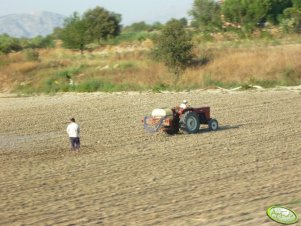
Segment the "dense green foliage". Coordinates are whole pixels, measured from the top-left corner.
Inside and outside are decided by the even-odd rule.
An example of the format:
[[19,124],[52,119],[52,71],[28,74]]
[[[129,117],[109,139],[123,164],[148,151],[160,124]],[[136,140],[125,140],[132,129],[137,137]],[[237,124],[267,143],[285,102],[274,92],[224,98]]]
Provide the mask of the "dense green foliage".
[[301,33],[301,0],[293,0],[293,6],[290,8],[285,9],[284,14],[284,19],[282,24],[285,31],[288,32],[292,32]]
[[202,31],[211,31],[218,30],[222,27],[221,14],[221,8],[219,3],[214,0],[195,0],[192,7],[191,11],[189,13],[192,17],[193,18],[192,22],[192,26]]
[[267,12],[269,11],[270,7],[270,0],[226,0],[224,4],[223,3],[222,11],[226,21],[237,24],[244,28],[246,31],[250,31],[258,25],[260,25],[265,22],[265,20],[267,16]]
[[195,0],[189,14],[192,16],[192,25],[201,31],[217,31],[223,29],[223,30],[234,27],[241,29],[244,33],[249,33],[253,31],[257,28],[261,28],[267,26],[267,24],[276,25],[280,25],[285,28],[283,31],[300,32],[300,18],[301,0],[225,0],[222,6],[218,1],[212,0]]
[[34,49],[41,48],[49,48],[54,47],[54,43],[53,39],[50,35],[45,37],[39,36],[35,37],[31,39],[21,39],[21,40],[23,44],[22,46],[25,48],[30,48]]
[[67,48],[74,49],[78,49],[82,52],[87,44],[92,41],[90,36],[87,35],[87,30],[85,22],[82,19],[78,13],[74,13],[71,17],[69,17],[65,20],[64,27],[64,28],[59,31],[59,37],[63,42],[63,46]]
[[176,81],[178,81],[180,75],[190,64],[193,58],[192,50],[193,46],[191,36],[185,29],[185,27],[182,22],[183,21],[173,19],[168,22],[162,30],[162,32],[155,41],[155,46],[152,53],[155,59],[162,62],[168,67],[170,71],[174,73],[176,77]]
[[103,8],[98,6],[96,8],[86,11],[83,16],[83,21],[86,26],[86,35],[88,35],[92,40],[96,40],[100,43],[100,40],[110,38],[108,37],[113,37],[117,36],[120,32],[121,28],[120,24],[121,20],[121,15],[111,12],[110,12]]
[[151,31],[152,29],[152,25],[150,25],[146,23],[143,21],[139,22],[137,22],[123,28],[122,31],[126,33],[129,32],[136,32],[147,31]]
[[[137,22],[133,23],[130,25],[123,27],[122,32],[123,33],[129,33],[146,32],[157,31],[162,29],[164,25],[163,24],[159,22],[155,22],[152,24],[148,24],[143,21],[139,21],[141,22]],[[187,26],[187,20],[184,18],[182,18],[182,20],[186,20],[185,22]]]
[[0,54],[7,54],[11,52],[22,51],[20,50],[27,49],[45,48],[52,47],[53,45],[53,41],[51,37],[49,36],[45,37],[39,36],[36,37],[31,39],[21,38],[17,38],[11,37],[6,34],[2,34],[4,35],[0,35]]
[[268,11],[267,14],[266,20],[272,23],[273,24],[278,24],[281,22],[282,16],[284,12],[284,10],[290,7],[292,7],[292,0],[270,0],[270,6]]
[[98,41],[100,44],[100,40],[105,40],[110,37],[116,37],[120,32],[120,28],[121,15],[110,12],[100,7],[96,7],[95,9],[89,10],[82,16],[75,12],[74,14],[66,19],[63,28],[56,31],[58,34],[58,36],[63,42],[64,47],[72,49],[79,49],[82,53],[86,46],[88,44],[94,41]]
[[21,41],[16,38],[13,38],[5,34],[4,35],[0,35],[0,53],[2,53],[6,54],[13,51],[19,51],[23,48],[22,47],[20,42]]

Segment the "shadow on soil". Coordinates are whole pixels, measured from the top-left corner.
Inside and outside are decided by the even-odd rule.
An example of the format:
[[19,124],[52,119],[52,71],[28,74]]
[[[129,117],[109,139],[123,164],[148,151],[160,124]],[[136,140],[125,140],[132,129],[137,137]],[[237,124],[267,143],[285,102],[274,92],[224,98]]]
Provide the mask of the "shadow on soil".
[[243,125],[223,125],[225,126],[220,126],[218,130],[217,131],[229,130],[230,129],[237,129],[241,127]]
[[243,125],[222,125],[224,126],[219,126],[218,130],[214,131],[210,131],[209,128],[201,128],[198,133],[204,133],[211,132],[209,133],[215,132],[224,131],[228,130],[237,129],[241,127]]
[[[213,133],[223,131],[229,130],[236,129],[240,128],[242,125],[222,125],[224,126],[219,126],[218,130],[216,131],[211,131],[207,128],[200,128],[199,132],[195,134],[208,133]],[[180,131],[179,133],[171,135],[168,135],[164,133],[167,136],[173,136],[186,135],[190,135],[186,133]]]

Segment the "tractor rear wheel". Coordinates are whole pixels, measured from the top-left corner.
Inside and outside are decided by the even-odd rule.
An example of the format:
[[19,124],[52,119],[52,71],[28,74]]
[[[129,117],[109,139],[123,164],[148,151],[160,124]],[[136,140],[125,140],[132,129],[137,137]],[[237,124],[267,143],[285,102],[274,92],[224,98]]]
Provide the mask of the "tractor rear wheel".
[[208,124],[209,130],[212,131],[216,131],[218,128],[218,121],[215,119],[211,119]]
[[197,113],[190,111],[186,111],[182,116],[180,120],[181,128],[185,133],[189,133],[189,134],[193,133],[197,133],[199,131],[200,123],[199,118]]

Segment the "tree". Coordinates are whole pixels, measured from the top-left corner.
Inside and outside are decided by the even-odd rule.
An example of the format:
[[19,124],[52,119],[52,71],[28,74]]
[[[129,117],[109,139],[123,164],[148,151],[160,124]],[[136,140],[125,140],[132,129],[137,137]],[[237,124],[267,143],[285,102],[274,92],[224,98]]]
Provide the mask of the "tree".
[[24,47],[29,48],[35,49],[38,48],[46,48],[53,47],[54,45],[54,43],[52,37],[49,35],[45,37],[39,36],[37,36],[31,39],[24,41],[26,42],[26,46]]
[[152,29],[152,26],[147,24],[143,21],[139,22],[137,22],[123,28],[123,32],[135,32],[148,31]]
[[293,6],[294,8],[301,9],[301,0],[292,0]]
[[152,30],[161,30],[163,28],[163,24],[160,22],[157,21],[153,23],[152,26]]
[[266,19],[271,6],[271,1],[269,0],[226,0],[223,5],[222,8],[222,12],[224,16],[226,21],[230,21],[229,22],[238,24],[243,27],[245,31],[249,32],[253,30],[255,27],[264,23]]
[[116,13],[110,12],[103,8],[98,6],[99,7],[86,11],[83,16],[83,20],[84,22],[87,26],[86,34],[90,36],[90,39],[99,41],[100,43],[100,40],[109,38],[110,37],[114,37],[118,35],[120,33],[121,29],[121,24],[120,26],[121,19],[121,15]]
[[10,35],[4,34],[2,35],[0,35],[0,54],[2,53],[7,54],[14,51],[19,51],[23,49],[23,47],[22,47],[19,39],[8,36]]
[[119,24],[121,20],[121,16],[120,15],[106,10],[100,7],[95,7],[97,8],[86,11],[82,17],[76,12],[65,20],[63,29],[55,29],[53,36],[58,36],[63,42],[63,46],[67,48],[76,49],[80,49],[82,54],[86,45],[92,42],[97,40],[99,43],[101,39],[106,39],[110,37],[113,37],[119,34],[121,26]]
[[184,17],[180,19],[179,20],[185,28],[186,27],[188,26],[188,22],[187,18]]
[[192,17],[193,18],[192,23],[193,26],[202,31],[207,31],[218,30],[222,27],[221,14],[221,10],[220,5],[217,1],[213,0],[194,0],[193,6],[189,13]]
[[173,19],[167,22],[165,26],[162,30],[162,32],[155,41],[155,45],[152,51],[153,57],[158,61],[162,61],[175,76],[175,82],[177,82],[179,78],[181,73],[189,66],[193,58],[192,50],[193,46],[191,36],[184,28],[183,23],[179,20]]
[[274,24],[279,24],[280,20],[281,17],[285,9],[292,7],[292,0],[270,0],[270,8],[267,14],[267,20]]
[[82,19],[78,13],[74,12],[72,16],[65,19],[64,25],[63,29],[59,30],[57,30],[59,38],[63,41],[63,46],[70,49],[79,49],[83,55],[83,51],[88,43],[91,42],[91,36],[87,35],[87,26],[86,22]]
[[301,33],[301,0],[293,0],[293,6],[284,10],[284,17],[282,23],[283,26],[287,32],[294,32]]

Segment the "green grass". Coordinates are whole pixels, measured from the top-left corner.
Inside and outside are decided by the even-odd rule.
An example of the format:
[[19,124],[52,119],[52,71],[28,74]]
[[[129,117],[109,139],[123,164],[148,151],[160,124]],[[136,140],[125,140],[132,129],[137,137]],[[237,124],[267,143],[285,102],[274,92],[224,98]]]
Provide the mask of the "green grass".
[[41,87],[35,88],[29,85],[18,86],[15,90],[16,93],[28,95],[33,94],[45,93],[46,94],[54,94],[60,92],[95,92],[99,91],[104,92],[131,91],[142,91],[147,89],[142,86],[136,84],[126,83],[117,84],[107,81],[100,79],[88,79],[81,82],[77,84],[61,83],[53,78],[49,78],[45,81]]
[[232,88],[240,86],[242,86],[243,85],[235,81],[229,82],[225,82],[218,80],[213,79],[211,75],[209,74],[205,74],[203,78],[203,86],[202,88],[222,87],[223,88]]
[[156,84],[152,87],[151,88],[153,92],[158,93],[162,92],[163,91],[169,90],[172,88],[168,85],[163,83],[158,83]]
[[75,91],[82,92],[88,92],[103,91],[108,92],[117,90],[116,89],[116,85],[112,83],[108,82],[106,82],[99,80],[95,79],[91,79],[86,81],[85,81],[79,84],[74,87]]
[[298,74],[291,68],[287,68],[282,74],[282,85],[286,86],[290,86],[297,85],[301,83],[300,79],[301,77],[299,78],[298,79]]
[[140,32],[128,32],[122,33],[118,36],[114,38],[103,42],[102,44],[107,45],[118,45],[125,42],[133,42],[138,41],[140,42],[145,40],[149,38],[153,38],[154,35],[153,34],[149,32],[142,31]]
[[71,77],[81,72],[84,66],[82,65],[81,65],[77,67],[71,67],[64,70],[58,72],[55,76],[55,78],[68,79],[73,78]]
[[246,83],[253,86],[255,85],[260,86],[264,88],[272,88],[280,85],[282,83],[278,80],[271,80],[263,79],[261,80],[252,78]]
[[121,70],[123,70],[135,68],[137,67],[137,62],[135,61],[123,61],[122,63],[121,61],[118,65],[118,68]]

